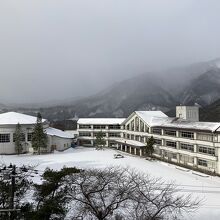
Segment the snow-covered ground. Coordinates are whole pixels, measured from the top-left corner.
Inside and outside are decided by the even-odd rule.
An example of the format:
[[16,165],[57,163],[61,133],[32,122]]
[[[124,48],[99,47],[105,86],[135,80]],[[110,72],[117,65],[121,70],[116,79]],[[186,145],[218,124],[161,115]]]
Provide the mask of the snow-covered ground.
[[169,181],[175,181],[175,182],[183,193],[189,193],[199,197],[204,200],[202,207],[192,216],[188,216],[188,219],[211,220],[216,220],[220,219],[220,177],[204,176],[194,175],[193,172],[188,170],[179,170],[173,165],[167,164],[163,162],[155,161],[148,161],[140,157],[121,152],[120,153],[125,155],[125,158],[118,159],[114,159],[113,155],[117,152],[111,149],[100,150],[98,151],[93,148],[88,148],[78,147],[74,149],[69,149],[64,152],[57,152],[53,154],[43,155],[12,155],[8,156],[2,155],[0,157],[0,162],[8,164],[11,163],[21,166],[24,164],[37,166],[37,170],[43,171],[47,167],[54,169],[59,169],[64,166],[74,166],[80,168],[101,168],[112,165],[128,166],[156,177],[161,177],[165,180]]

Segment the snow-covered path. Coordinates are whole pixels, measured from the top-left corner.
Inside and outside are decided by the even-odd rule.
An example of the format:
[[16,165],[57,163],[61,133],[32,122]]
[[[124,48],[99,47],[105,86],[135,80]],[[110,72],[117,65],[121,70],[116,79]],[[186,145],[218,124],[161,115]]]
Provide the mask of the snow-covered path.
[[185,171],[176,169],[174,165],[167,164],[163,162],[155,161],[148,161],[137,156],[133,156],[125,153],[120,153],[125,155],[125,158],[119,159],[114,159],[113,155],[117,152],[111,149],[107,149],[98,151],[93,148],[88,148],[78,147],[74,149],[70,149],[64,152],[45,155],[18,155],[20,156],[12,155],[8,156],[2,155],[0,157],[0,162],[8,164],[13,163],[19,166],[24,164],[37,166],[37,169],[42,171],[47,167],[54,169],[59,169],[64,166],[75,166],[79,168],[100,168],[112,165],[128,166],[156,177],[160,177],[167,181],[174,181],[183,193],[192,193],[197,196],[198,196],[204,200],[203,205],[196,214],[191,217],[189,215],[187,219],[212,220],[216,220],[220,219],[220,177],[204,177],[193,174],[192,171]]

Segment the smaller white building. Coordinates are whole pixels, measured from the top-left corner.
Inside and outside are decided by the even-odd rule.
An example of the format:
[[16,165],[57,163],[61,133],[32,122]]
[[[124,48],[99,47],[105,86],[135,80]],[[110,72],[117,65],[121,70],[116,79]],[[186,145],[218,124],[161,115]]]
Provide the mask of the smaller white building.
[[[32,144],[31,143],[33,130],[37,120],[37,117],[27,115],[15,112],[9,112],[0,114],[0,154],[16,154],[15,145],[15,141],[14,137],[16,126],[18,123],[21,125],[21,129],[23,134],[23,153],[33,152]],[[46,119],[42,119],[43,128],[47,134],[48,138],[48,145],[47,149],[44,149],[44,152],[50,152],[53,150],[57,150],[61,151],[66,149],[71,146],[71,144],[73,137],[69,134],[57,129],[49,127],[49,123]]]
[[48,137],[48,144],[52,150],[62,151],[68,149],[70,146],[71,148],[72,141],[74,138],[74,136],[61,130],[50,127],[46,128],[46,130]]

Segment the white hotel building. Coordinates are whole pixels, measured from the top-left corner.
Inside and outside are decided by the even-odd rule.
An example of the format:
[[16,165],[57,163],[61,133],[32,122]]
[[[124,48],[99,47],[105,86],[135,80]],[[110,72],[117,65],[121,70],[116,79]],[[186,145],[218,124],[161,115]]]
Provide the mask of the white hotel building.
[[199,111],[197,106],[176,106],[176,118],[169,117],[160,111],[135,111],[127,119],[108,119],[82,118],[78,120],[78,129],[79,135],[78,140],[78,144],[86,146],[93,146],[95,141],[95,137],[99,130],[103,132],[106,142],[106,146],[115,146],[119,149],[126,152],[142,156],[143,152],[143,148],[146,144],[148,138],[153,136],[156,142],[154,147],[155,151],[154,155],[165,160],[166,161],[184,165],[188,167],[193,167],[202,170],[206,170],[220,174],[220,123],[206,122],[202,122],[198,121],[199,117]]
[[[16,154],[15,146],[15,142],[14,137],[16,126],[18,123],[21,125],[21,129],[23,134],[23,153],[33,152],[33,147],[32,149],[31,141],[33,130],[37,120],[37,118],[32,116],[14,112],[9,112],[0,114],[0,154]],[[67,133],[57,129],[49,127],[49,122],[45,119],[42,120],[44,131],[45,129],[48,139],[48,144],[47,149],[42,149],[42,152],[51,152],[52,150],[56,150],[61,151],[66,149],[70,147],[74,137]]]

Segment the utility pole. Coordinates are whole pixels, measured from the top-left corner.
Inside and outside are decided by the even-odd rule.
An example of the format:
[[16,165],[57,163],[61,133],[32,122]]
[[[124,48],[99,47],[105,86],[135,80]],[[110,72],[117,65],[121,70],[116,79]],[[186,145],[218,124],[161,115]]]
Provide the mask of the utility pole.
[[[14,210],[14,201],[15,185],[15,181],[16,169],[16,165],[14,165],[12,166],[11,179],[11,191],[10,204],[9,208],[12,210]],[[14,212],[10,212],[10,220],[13,220],[14,218]]]
[[2,181],[2,183],[5,183],[9,190],[8,193],[9,193],[8,200],[6,200],[6,204],[4,209],[4,207],[0,208],[0,219],[5,219],[14,220],[19,218],[18,215],[19,217],[18,213],[22,210],[18,207],[15,207],[15,194],[19,189],[20,191],[20,185],[19,185],[21,182],[29,177],[34,177],[30,174],[38,174],[38,170],[34,170],[34,168],[32,167],[25,167],[27,166],[17,167],[14,165],[10,164],[9,166],[3,165],[5,166],[0,167],[0,181]]

